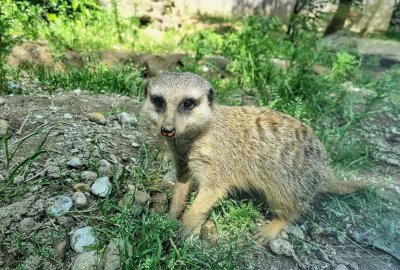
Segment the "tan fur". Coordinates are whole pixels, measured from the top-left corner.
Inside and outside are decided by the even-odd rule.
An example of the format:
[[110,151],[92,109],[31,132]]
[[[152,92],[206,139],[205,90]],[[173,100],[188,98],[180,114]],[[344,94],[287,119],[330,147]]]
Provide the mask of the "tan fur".
[[[157,127],[159,132],[163,126],[173,126],[177,129],[175,136],[166,139],[176,165],[178,179],[169,215],[178,218],[184,210],[192,178],[199,182],[198,194],[188,211],[183,215],[182,224],[185,236],[199,233],[202,225],[207,218],[210,211],[217,201],[225,197],[228,192],[233,189],[249,190],[254,189],[265,195],[267,202],[276,212],[276,219],[260,229],[256,236],[258,241],[265,243],[274,238],[292,221],[301,213],[307,210],[313,198],[320,192],[325,191],[328,182],[334,178],[325,149],[309,127],[294,118],[266,108],[240,107],[228,107],[215,104],[212,99],[211,85],[204,79],[192,73],[166,73],[151,80],[146,91],[146,98],[143,111]],[[199,101],[193,109],[186,111],[181,111],[182,101],[188,98],[193,98]],[[165,110],[159,111],[152,100],[155,96],[161,96],[165,102]]]

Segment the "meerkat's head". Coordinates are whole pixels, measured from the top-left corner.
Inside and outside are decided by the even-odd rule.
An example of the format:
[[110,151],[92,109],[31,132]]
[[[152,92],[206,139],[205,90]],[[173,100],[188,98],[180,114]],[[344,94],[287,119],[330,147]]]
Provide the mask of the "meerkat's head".
[[150,80],[145,88],[145,100],[143,109],[151,120],[157,127],[159,131],[164,137],[171,138],[199,132],[206,128],[209,121],[213,107],[213,99],[214,95],[211,85],[208,81],[201,77],[192,73],[187,72],[185,73],[164,73]]

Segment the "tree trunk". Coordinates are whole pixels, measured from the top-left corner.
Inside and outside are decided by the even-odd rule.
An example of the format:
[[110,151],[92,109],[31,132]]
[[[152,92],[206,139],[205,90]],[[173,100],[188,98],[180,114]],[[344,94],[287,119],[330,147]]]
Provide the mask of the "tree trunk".
[[350,12],[351,7],[353,3],[353,0],[339,0],[339,5],[333,18],[328,26],[325,31],[324,36],[331,34],[339,30],[343,29],[345,21],[348,16]]
[[387,34],[391,36],[395,36],[400,37],[400,1],[399,1],[397,2],[396,2],[393,8],[393,10],[391,18],[387,32]]

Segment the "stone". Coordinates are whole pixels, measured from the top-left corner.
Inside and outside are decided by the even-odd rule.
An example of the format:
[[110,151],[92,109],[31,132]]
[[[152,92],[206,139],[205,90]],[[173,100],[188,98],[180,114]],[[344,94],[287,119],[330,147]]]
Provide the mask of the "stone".
[[340,264],[334,269],[337,270],[347,270],[348,269],[344,264]]
[[19,230],[23,233],[28,233],[36,229],[36,225],[37,225],[34,219],[35,218],[29,217],[28,218],[24,218],[19,224]]
[[59,195],[48,199],[49,206],[50,205],[47,209],[47,213],[52,217],[57,217],[65,214],[72,208],[73,204],[73,202],[71,198],[67,196],[61,195]]
[[163,213],[167,212],[168,208],[168,198],[166,193],[161,192],[157,192],[151,196],[152,204],[152,210],[158,213]]
[[81,162],[80,158],[76,158],[78,157],[74,158],[73,158],[67,162],[67,165],[72,168],[78,169],[82,166],[82,162]]
[[87,227],[80,228],[73,231],[71,238],[71,247],[74,251],[78,253],[82,253],[85,251],[85,247],[87,247],[95,244],[96,240],[96,239],[93,233],[93,228],[90,226],[85,226]]
[[79,191],[74,193],[73,192],[72,199],[76,208],[80,209],[78,208],[83,208],[87,206],[88,202],[87,203],[87,199],[84,193]]
[[92,171],[83,171],[80,176],[81,178],[81,180],[88,182],[92,182],[96,180],[98,176],[96,175],[98,174]]
[[5,99],[0,97],[0,106],[3,106],[6,102],[6,100]]
[[286,232],[302,240],[304,240],[304,233],[301,228],[297,225],[294,225],[292,224],[288,226],[285,229]]
[[151,199],[150,195],[145,191],[138,189],[133,185],[128,185],[128,193],[134,195],[135,199],[135,203],[144,204],[147,202]]
[[110,177],[112,174],[112,166],[110,162],[104,159],[101,159],[98,163],[99,168],[98,169],[100,176],[106,176]]
[[200,236],[201,239],[204,240],[208,241],[213,244],[215,244],[217,241],[217,231],[216,226],[214,222],[210,220],[207,220],[203,225],[201,229]]
[[107,124],[107,120],[104,115],[98,112],[94,112],[90,114],[89,115],[89,120],[96,123],[101,125],[105,125]]
[[109,194],[111,193],[112,187],[112,186],[109,180],[109,177],[101,177],[97,179],[96,180],[91,187],[91,192],[95,195],[99,196],[100,197],[105,197]]
[[130,114],[126,112],[121,112],[123,113],[118,114],[118,121],[121,125],[123,127],[129,125],[131,125],[137,122],[137,120],[135,116]]
[[79,88],[76,89],[72,91],[75,96],[80,96],[82,92],[83,91]]
[[8,122],[6,120],[0,119],[0,138],[6,135],[8,130],[9,130],[10,127]]
[[85,183],[78,183],[73,186],[73,190],[79,192],[91,192],[91,189],[89,185]]
[[112,241],[111,241],[107,247],[104,259],[104,269],[113,270],[121,269],[120,266],[120,254],[119,249],[117,244]]
[[101,260],[96,252],[97,251],[90,251],[88,252],[82,253],[77,256],[72,265],[71,270],[93,270],[102,269],[101,262]]
[[269,246],[272,252],[278,255],[282,255],[291,256],[294,254],[294,250],[292,244],[286,240],[281,239],[277,238],[279,239],[272,239],[274,240],[270,241]]
[[132,142],[131,145],[132,147],[136,148],[140,147],[140,144],[136,142]]
[[349,265],[350,269],[355,270],[360,270],[360,268],[357,262],[351,262]]
[[24,180],[24,176],[20,175],[16,176],[13,180],[14,185],[15,184],[19,184],[23,182]]
[[73,119],[73,118],[72,114],[68,113],[65,113],[64,115],[64,119]]
[[58,110],[58,108],[54,106],[49,106],[48,108],[51,113],[56,113]]
[[66,238],[62,239],[53,243],[54,252],[57,258],[61,260],[62,262],[65,258],[68,247],[68,242]]
[[177,178],[176,175],[176,170],[174,169],[169,171],[164,175],[163,180],[163,181],[169,183],[169,184],[173,184],[175,183]]

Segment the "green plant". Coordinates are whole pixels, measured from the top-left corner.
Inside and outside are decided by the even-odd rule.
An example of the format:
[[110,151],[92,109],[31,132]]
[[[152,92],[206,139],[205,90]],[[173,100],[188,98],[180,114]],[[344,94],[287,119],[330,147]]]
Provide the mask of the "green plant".
[[331,75],[332,79],[340,81],[347,79],[351,76],[353,76],[356,71],[359,64],[359,63],[356,57],[346,52],[339,52],[341,53],[337,53],[337,55],[332,67],[332,71]]
[[9,72],[9,70],[6,64],[6,59],[9,53],[12,46],[16,43],[16,39],[11,33],[12,26],[14,22],[12,18],[13,18],[13,13],[9,9],[9,5],[8,1],[6,2],[1,2],[0,5],[0,94],[7,94],[9,91],[7,80],[7,76]]
[[[44,144],[45,144],[50,133],[54,127],[49,127],[44,126],[28,134],[19,140],[13,143],[16,146],[12,149],[9,144],[9,138],[7,135],[1,138],[0,143],[0,148],[2,155],[4,159],[5,175],[5,180],[0,186],[0,196],[4,193],[7,187],[11,184],[15,177],[19,175],[25,171],[31,164],[34,161],[42,155],[48,153],[44,148]],[[35,136],[45,133],[43,138],[34,151],[22,159],[22,161],[13,164],[14,158],[17,153],[23,146],[25,142]]]

